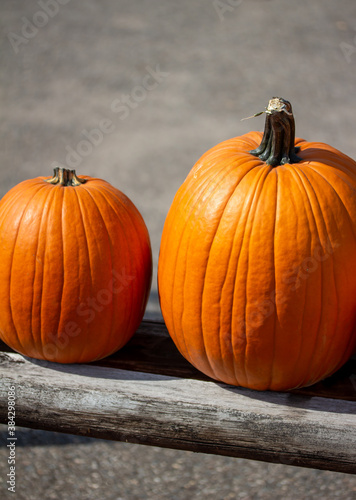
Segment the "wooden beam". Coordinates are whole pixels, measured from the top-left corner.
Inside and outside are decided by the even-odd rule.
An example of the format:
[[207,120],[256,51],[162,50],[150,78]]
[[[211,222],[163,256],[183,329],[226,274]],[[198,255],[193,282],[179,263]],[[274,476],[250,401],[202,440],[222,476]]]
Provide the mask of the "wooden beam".
[[[92,365],[158,374],[200,380],[211,380],[210,378],[197,370],[187,361],[182,357],[176,348],[163,322],[147,321],[142,322],[136,333],[126,346],[114,354],[97,362],[92,363]],[[309,397],[315,396],[356,401],[356,357],[346,363],[337,373],[321,382],[312,386],[289,392],[296,394],[302,394]],[[14,351],[0,341],[0,352],[14,352]]]
[[30,359],[15,353],[1,352],[0,357],[0,422],[7,423],[7,389],[13,384],[16,388],[16,425],[109,439],[208,453],[351,473],[356,473],[356,402],[286,393],[259,392],[234,387],[208,380],[200,380],[92,365],[62,365]]

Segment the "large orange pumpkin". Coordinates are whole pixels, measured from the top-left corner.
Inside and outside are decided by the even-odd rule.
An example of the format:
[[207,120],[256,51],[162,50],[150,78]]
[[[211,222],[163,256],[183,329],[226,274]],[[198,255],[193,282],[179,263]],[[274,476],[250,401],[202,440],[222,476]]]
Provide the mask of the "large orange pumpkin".
[[9,191],[0,202],[0,338],[16,351],[31,357],[64,363],[88,362],[105,357],[122,347],[132,336],[143,317],[151,283],[152,261],[149,235],[142,217],[131,201],[121,192],[102,180],[85,176],[76,176],[74,171],[56,168],[54,178],[40,177],[22,182]]
[[169,332],[182,355],[201,371],[217,380],[258,390],[285,390],[310,385],[330,375],[345,363],[355,349],[356,291],[356,162],[328,145],[295,138],[292,109],[289,102],[279,98],[273,98],[266,109],[265,133],[253,132],[225,141],[208,151],[199,159],[176,194],[165,223],[161,243],[158,273],[159,294],[162,312]]

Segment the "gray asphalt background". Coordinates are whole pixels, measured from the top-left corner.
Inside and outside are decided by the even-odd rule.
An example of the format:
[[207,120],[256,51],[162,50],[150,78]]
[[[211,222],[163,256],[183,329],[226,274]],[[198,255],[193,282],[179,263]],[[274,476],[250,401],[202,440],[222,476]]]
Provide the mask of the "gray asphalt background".
[[[130,0],[58,0],[47,15],[43,14],[48,1],[1,0],[1,48],[0,197],[19,181],[40,175],[51,175],[54,164],[76,168],[78,173],[102,177],[126,193],[141,211],[150,232],[154,259],[154,276],[147,317],[159,317],[156,276],[160,237],[165,217],[175,193],[192,166],[206,150],[223,140],[263,127],[263,117],[241,122],[242,118],[263,110],[272,96],[282,96],[292,102],[296,119],[297,135],[306,139],[327,142],[356,159],[356,91],[356,0]],[[102,499],[106,500],[167,499],[356,499],[356,480],[354,476],[213,456],[20,429],[18,429],[17,466],[17,499]],[[0,498],[12,498],[5,485],[7,471],[6,427],[0,428]],[[89,151],[81,141],[104,123],[106,130]],[[73,149],[82,152],[74,158]]]

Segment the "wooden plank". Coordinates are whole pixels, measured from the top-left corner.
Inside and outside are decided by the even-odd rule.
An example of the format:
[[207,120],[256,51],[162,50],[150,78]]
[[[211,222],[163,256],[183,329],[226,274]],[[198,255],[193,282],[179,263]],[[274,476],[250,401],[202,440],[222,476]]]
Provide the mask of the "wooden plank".
[[[119,351],[111,356],[94,363],[94,365],[170,376],[207,381],[211,379],[196,369],[180,355],[169,335],[163,322],[151,321],[143,321],[136,333],[129,343]],[[356,401],[356,359],[352,359],[334,375],[323,381],[310,387],[296,390],[291,392],[297,394],[302,394],[308,397],[315,396]],[[0,341],[0,351],[7,352],[13,351]]]
[[[113,355],[94,363],[98,366],[104,366],[174,376],[200,380],[212,380],[197,370],[183,358],[175,346],[163,322],[143,321],[131,341],[122,349]],[[302,394],[309,397],[315,396],[356,401],[356,357],[350,360],[336,373],[330,377],[312,386],[291,391],[291,393]]]
[[109,367],[90,365],[62,365],[29,359],[14,353],[0,353],[0,422],[7,423],[7,390],[10,385],[16,385],[16,424],[22,426],[173,448],[352,473],[356,473],[356,402],[284,393],[258,392],[209,381],[138,372]]

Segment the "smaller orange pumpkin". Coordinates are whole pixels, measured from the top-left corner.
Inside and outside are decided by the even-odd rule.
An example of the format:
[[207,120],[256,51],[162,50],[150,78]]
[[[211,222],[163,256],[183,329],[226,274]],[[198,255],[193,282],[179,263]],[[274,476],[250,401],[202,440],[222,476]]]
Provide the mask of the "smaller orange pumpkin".
[[53,178],[40,177],[22,182],[9,191],[0,202],[0,338],[14,350],[31,357],[64,363],[90,362],[107,356],[122,347],[132,336],[142,319],[150,291],[152,268],[151,248],[148,232],[142,217],[131,201],[121,192],[103,180],[86,176],[76,176],[75,171],[56,167]]

